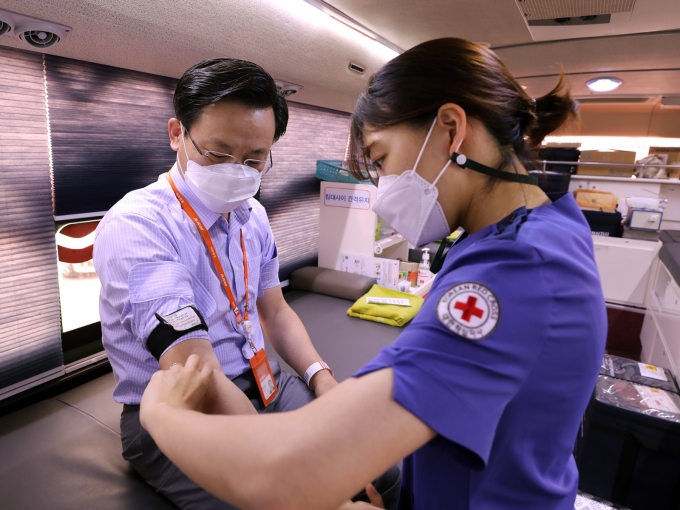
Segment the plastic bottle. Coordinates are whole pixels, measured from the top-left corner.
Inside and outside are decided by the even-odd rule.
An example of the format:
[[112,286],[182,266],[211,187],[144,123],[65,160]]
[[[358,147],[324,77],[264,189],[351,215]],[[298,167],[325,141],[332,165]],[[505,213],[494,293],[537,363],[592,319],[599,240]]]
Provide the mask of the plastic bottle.
[[431,279],[433,275],[430,270],[430,265],[429,261],[430,259],[429,252],[429,248],[424,248],[421,263],[419,264],[418,279],[418,286],[422,285]]

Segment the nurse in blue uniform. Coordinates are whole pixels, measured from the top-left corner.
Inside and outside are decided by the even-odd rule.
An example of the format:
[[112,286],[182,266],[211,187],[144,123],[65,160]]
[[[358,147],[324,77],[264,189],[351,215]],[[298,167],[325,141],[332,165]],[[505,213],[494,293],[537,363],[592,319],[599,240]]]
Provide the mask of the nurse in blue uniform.
[[[576,116],[576,108],[562,81],[549,93],[533,101],[490,49],[461,39],[441,39],[417,45],[386,64],[372,77],[367,92],[359,98],[352,121],[353,170],[360,173],[366,162],[378,170],[378,198],[373,210],[416,246],[444,237],[460,225],[467,233],[450,249],[420,313],[398,338],[352,378],[300,410],[276,416],[207,416],[197,412],[209,374],[195,359],[154,376],[142,401],[142,421],[164,453],[195,481],[214,494],[245,509],[368,508],[369,504],[343,502],[401,458],[405,458],[399,508],[423,510],[470,509],[573,510],[579,476],[571,453],[582,416],[594,386],[606,339],[606,313],[588,225],[570,194],[547,197],[523,166],[529,148]],[[238,459],[241,470],[221,469]]]

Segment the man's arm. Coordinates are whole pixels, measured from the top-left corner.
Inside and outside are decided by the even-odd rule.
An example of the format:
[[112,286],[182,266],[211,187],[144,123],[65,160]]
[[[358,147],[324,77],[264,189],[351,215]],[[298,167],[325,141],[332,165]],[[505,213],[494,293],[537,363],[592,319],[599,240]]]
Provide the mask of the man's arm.
[[213,374],[204,398],[202,411],[208,414],[257,414],[256,410],[243,392],[231,381],[225,375],[209,341],[204,339],[190,339],[181,342],[168,350],[160,358],[159,363],[162,370],[169,370],[173,364],[179,363],[185,365],[189,356],[194,354],[199,357],[201,366],[205,365],[209,366]]
[[[264,290],[264,295],[257,300],[257,306],[261,324],[269,341],[278,354],[302,377],[309,366],[322,359],[315,349],[305,328],[298,316],[285,301],[280,286]],[[318,397],[335,387],[337,383],[329,371],[323,370],[313,376],[310,382],[310,386],[315,392]]]
[[[354,379],[348,379],[327,395],[295,411],[257,416],[208,416],[190,410],[191,405],[174,405],[168,396],[188,393],[198,374],[190,365],[176,373],[160,372],[153,377],[141,402],[141,420],[163,452],[190,478],[216,496],[247,510],[333,510],[398,461],[435,437],[436,433],[417,417],[392,399],[394,376],[391,367]],[[237,463],[240,469],[227,469]]]

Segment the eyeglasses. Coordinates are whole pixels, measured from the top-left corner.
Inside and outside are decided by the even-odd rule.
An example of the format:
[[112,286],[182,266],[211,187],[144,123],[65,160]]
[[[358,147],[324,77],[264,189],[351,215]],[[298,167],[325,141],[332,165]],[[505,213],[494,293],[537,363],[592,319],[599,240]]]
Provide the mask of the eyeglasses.
[[[196,150],[201,156],[216,164],[223,163],[237,163],[236,159],[233,155],[210,150],[206,150],[202,151],[198,146],[187,130],[187,134],[189,137]],[[268,160],[247,159],[243,161],[243,164],[257,170],[263,176],[273,167],[273,161],[272,152],[270,151]]]

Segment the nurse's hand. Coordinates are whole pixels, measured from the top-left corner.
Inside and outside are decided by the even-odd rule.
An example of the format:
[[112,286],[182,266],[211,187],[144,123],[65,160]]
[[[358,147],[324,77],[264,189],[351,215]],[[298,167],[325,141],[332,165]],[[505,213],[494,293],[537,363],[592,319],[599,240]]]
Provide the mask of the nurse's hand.
[[177,364],[166,370],[159,370],[152,377],[142,397],[140,412],[140,419],[143,426],[147,428],[147,422],[152,419],[155,408],[160,404],[166,404],[173,407],[190,410],[200,410],[205,395],[211,381],[213,373],[210,366],[201,362],[199,356],[194,354],[188,357],[185,366]]
[[338,510],[374,510],[385,509],[384,503],[380,494],[371,483],[366,486],[366,491],[371,503],[349,501],[340,506]]

